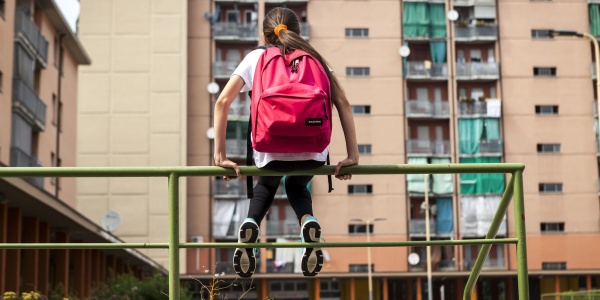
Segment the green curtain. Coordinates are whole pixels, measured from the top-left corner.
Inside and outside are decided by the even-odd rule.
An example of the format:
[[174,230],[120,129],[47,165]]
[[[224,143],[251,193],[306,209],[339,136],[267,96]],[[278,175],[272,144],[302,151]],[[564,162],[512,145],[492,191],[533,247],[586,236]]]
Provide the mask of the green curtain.
[[[453,193],[453,189],[452,174],[432,174],[432,189],[433,193],[438,194],[449,194]],[[432,164],[450,164],[450,158],[432,158],[431,161]]]
[[484,120],[485,126],[486,139],[491,140],[499,140],[500,138],[499,119],[493,118],[489,118]]
[[458,128],[459,150],[459,154],[474,154],[479,153],[480,149],[479,144],[483,133],[484,119],[480,118],[475,118],[471,119],[458,119]]
[[431,22],[430,25],[431,31],[430,37],[435,38],[446,38],[446,19],[445,4],[441,3],[430,3],[429,6],[429,10]]
[[[486,173],[481,174],[460,174],[460,190],[462,195],[488,194],[503,194],[505,183],[504,174]],[[500,163],[500,157],[476,157],[474,158],[460,158],[460,163]]]
[[[424,193],[425,191],[424,178],[424,174],[406,174],[407,184],[407,188],[409,192],[416,193]],[[408,164],[428,164],[427,158],[422,157],[412,157],[408,159]]]
[[590,27],[590,33],[594,36],[600,36],[600,5],[598,4],[591,4],[589,5]]
[[430,50],[433,64],[434,63],[445,63],[446,61],[446,42],[442,42],[438,41],[439,42],[430,42]]
[[403,23],[403,33],[405,37],[429,37],[429,26],[430,22],[429,13],[428,3],[418,2],[404,2]]

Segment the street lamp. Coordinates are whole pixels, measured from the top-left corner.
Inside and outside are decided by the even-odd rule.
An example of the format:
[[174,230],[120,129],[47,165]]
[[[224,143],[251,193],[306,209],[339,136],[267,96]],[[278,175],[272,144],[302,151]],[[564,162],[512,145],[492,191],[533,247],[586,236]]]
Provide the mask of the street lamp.
[[[598,42],[596,38],[592,35],[588,33],[581,33],[576,31],[568,30],[550,30],[549,34],[553,37],[556,36],[575,36],[581,38],[585,38],[591,41],[593,45],[594,49],[595,61],[595,69],[597,78],[596,79],[596,97],[600,97],[600,81],[598,77],[600,74],[600,47]],[[598,117],[600,117],[600,106],[597,101],[596,105]],[[597,137],[599,141],[600,137]]]
[[[372,283],[371,259],[371,247],[367,247],[367,255],[368,277],[368,284],[369,300],[373,300]],[[370,241],[370,230],[369,226],[376,221],[383,221],[387,219],[383,218],[374,218],[365,220],[358,218],[354,218],[349,221],[364,223],[366,224],[366,228],[367,242],[368,244]]]

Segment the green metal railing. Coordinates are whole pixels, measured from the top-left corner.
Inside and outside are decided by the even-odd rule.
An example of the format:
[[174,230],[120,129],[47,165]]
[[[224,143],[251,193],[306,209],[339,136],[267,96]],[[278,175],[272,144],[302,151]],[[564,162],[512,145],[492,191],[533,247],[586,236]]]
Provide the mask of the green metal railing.
[[[464,299],[471,299],[472,292],[491,248],[492,244],[516,244],[517,256],[518,295],[520,300],[528,300],[528,280],[524,202],[523,191],[523,164],[499,163],[495,164],[397,165],[363,165],[346,167],[340,172],[358,175],[418,174],[497,173],[508,173],[512,174],[485,239],[430,241],[378,242],[343,242],[311,243],[310,247],[395,247],[418,246],[466,245],[478,244],[482,246],[464,290]],[[52,168],[48,167],[30,168],[20,168],[10,167],[0,168],[0,178],[8,177],[168,177],[169,243],[28,243],[24,244],[18,243],[0,244],[0,249],[117,249],[140,248],[166,248],[169,252],[169,300],[179,299],[179,249],[184,248],[235,248],[239,247],[260,248],[305,248],[309,244],[300,242],[243,244],[237,243],[180,243],[179,238],[179,177],[236,175],[233,170],[219,167],[70,167]],[[242,175],[254,176],[265,175],[333,175],[334,166],[325,166],[312,170],[282,173],[241,166]],[[515,238],[495,238],[513,195],[515,201],[514,206]]]

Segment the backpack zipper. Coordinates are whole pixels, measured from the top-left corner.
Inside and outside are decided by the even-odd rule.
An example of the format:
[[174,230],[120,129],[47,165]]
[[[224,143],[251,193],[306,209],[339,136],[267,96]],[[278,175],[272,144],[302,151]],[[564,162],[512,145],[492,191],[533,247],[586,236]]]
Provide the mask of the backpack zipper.
[[291,69],[291,73],[297,73],[298,70],[299,58],[298,58],[294,60],[293,59]]

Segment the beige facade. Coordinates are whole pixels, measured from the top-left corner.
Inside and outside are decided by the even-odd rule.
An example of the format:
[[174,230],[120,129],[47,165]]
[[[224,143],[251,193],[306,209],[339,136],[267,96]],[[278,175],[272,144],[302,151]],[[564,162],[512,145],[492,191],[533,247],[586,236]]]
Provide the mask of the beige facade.
[[[548,29],[566,29],[589,33],[591,11],[597,9],[598,0],[480,0],[354,1],[332,0],[194,0],[173,2],[161,1],[82,1],[80,36],[95,64],[80,71],[78,151],[78,166],[182,165],[197,166],[212,165],[212,143],[205,133],[212,125],[212,104],[218,95],[208,94],[207,85],[214,81],[222,88],[243,56],[261,43],[260,25],[265,13],[275,6],[286,6],[295,11],[303,25],[301,35],[322,53],[346,90],[355,113],[361,164],[508,162],[525,163],[524,183],[529,268],[532,299],[551,292],[600,288],[600,263],[594,249],[600,245],[598,141],[594,133],[594,82],[591,65],[594,59],[589,40],[570,37],[548,37]],[[425,240],[422,176],[355,176],[351,182],[334,181],[334,191],[328,195],[326,177],[315,177],[312,187],[314,209],[327,241],[364,241],[366,226],[350,219],[386,218],[372,226],[372,241]],[[306,279],[278,260],[285,251],[261,249],[260,271],[254,275],[258,287],[248,298],[367,299],[367,262],[365,248],[331,248],[322,273],[315,279]],[[85,179],[78,182],[78,208],[95,221],[106,210],[117,210],[125,221],[115,234],[128,241],[166,241],[166,213],[164,180]],[[430,199],[437,206],[433,240],[482,238],[487,216],[506,184],[508,177],[431,176]],[[245,216],[245,179],[227,184],[217,178],[187,178],[181,204],[181,240],[235,242],[237,225]],[[427,298],[424,248],[408,248],[372,248],[376,299]],[[433,275],[434,299],[459,299],[478,252],[477,246],[433,248],[435,264]],[[477,288],[476,297],[484,299],[516,299],[516,249],[512,246],[494,246]],[[188,249],[181,269],[182,277],[209,278],[214,271],[235,279],[231,264],[231,250]],[[283,194],[278,196],[262,228],[262,241],[297,240],[298,226]],[[246,128],[248,96],[241,94],[230,116],[229,128]],[[228,137],[228,156],[243,165],[245,161],[245,136],[233,132]],[[345,156],[342,132],[337,116],[330,151],[333,164]],[[514,217],[511,205],[502,236],[515,236]],[[407,260],[409,253],[419,253],[422,262],[411,267]],[[166,263],[166,252],[150,251],[151,257]],[[449,9],[460,13],[455,22],[446,18]],[[402,44],[412,50],[406,59],[399,54]],[[276,290],[279,284],[294,286],[282,294]]]
[[[166,1],[135,0],[131,1],[81,1],[81,12],[79,26],[79,37],[88,50],[94,63],[88,67],[80,68],[79,76],[80,80],[77,137],[77,166],[103,167],[112,166],[181,166],[187,164],[187,146],[188,108],[186,104],[188,83],[184,80],[187,73],[187,1]],[[167,229],[167,178],[91,178],[78,180],[77,207],[84,215],[98,222],[107,211],[115,211],[121,216],[122,224],[114,233],[129,242],[166,242],[168,238]],[[144,250],[147,254],[164,265],[168,262],[167,250]],[[181,196],[181,236],[185,236],[187,198]],[[186,183],[182,178],[181,185],[182,196],[186,193]]]

